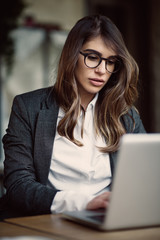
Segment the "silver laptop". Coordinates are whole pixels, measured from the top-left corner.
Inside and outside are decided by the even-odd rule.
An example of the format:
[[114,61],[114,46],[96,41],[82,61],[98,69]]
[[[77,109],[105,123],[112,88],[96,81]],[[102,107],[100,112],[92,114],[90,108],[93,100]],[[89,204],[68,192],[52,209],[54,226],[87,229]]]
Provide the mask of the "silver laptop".
[[156,226],[160,225],[160,134],[127,134],[122,137],[120,150],[118,156],[116,169],[112,187],[112,193],[109,206],[107,210],[89,211],[64,212],[62,216],[67,219],[102,230],[112,230]]

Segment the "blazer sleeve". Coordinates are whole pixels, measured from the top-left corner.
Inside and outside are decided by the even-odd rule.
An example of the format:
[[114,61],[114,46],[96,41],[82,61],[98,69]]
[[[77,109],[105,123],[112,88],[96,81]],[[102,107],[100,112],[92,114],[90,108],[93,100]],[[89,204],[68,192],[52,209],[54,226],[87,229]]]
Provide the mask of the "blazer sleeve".
[[[39,182],[37,180],[33,157],[34,147],[34,126],[36,120],[31,123],[29,108],[24,102],[22,98],[19,96],[14,99],[8,127],[6,135],[3,138],[4,149],[5,153],[4,170],[4,184],[7,190],[7,196],[12,208],[17,209],[19,211],[29,214],[38,214],[49,213],[52,202],[57,190]],[[33,104],[30,108],[37,104],[33,102]],[[34,118],[36,119],[36,114],[34,113]]]

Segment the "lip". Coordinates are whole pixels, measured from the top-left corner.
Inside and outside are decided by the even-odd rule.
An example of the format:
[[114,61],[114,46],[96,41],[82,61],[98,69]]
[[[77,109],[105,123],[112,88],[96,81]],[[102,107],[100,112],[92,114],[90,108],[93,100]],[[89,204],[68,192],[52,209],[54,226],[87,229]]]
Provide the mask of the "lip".
[[93,78],[89,78],[90,83],[95,86],[102,86],[104,84],[104,80],[103,79]]

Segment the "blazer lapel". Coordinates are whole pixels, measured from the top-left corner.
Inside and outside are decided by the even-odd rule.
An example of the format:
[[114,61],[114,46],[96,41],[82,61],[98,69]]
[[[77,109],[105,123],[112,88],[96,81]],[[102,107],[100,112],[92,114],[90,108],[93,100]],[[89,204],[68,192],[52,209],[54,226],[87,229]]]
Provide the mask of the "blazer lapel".
[[53,107],[49,109],[44,109],[40,110],[37,122],[35,136],[34,158],[35,162],[35,166],[37,174],[38,181],[39,181],[44,184],[48,183],[47,182],[50,165],[54,139],[56,131],[57,118],[58,114],[58,106],[54,106],[54,109]]

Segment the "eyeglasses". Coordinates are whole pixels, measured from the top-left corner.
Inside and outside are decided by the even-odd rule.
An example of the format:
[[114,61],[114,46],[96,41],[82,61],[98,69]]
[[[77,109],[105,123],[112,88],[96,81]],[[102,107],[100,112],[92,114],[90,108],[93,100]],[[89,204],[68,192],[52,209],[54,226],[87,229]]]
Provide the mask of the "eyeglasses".
[[110,73],[115,73],[120,70],[121,63],[120,58],[119,60],[117,56],[112,56],[108,58],[103,58],[97,53],[84,53],[80,51],[80,54],[84,56],[84,61],[85,65],[89,68],[97,68],[101,63],[103,59],[105,62],[105,66],[106,70]]

